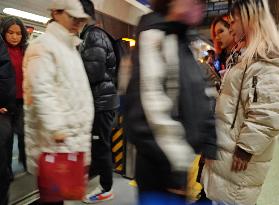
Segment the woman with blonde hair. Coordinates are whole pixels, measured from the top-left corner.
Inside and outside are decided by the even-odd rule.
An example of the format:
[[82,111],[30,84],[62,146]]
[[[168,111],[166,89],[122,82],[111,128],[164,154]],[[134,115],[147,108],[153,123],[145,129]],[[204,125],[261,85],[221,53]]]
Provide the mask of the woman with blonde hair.
[[[23,73],[22,66],[24,54],[27,46],[28,36],[25,26],[21,19],[13,16],[7,16],[2,19],[0,27],[1,34],[7,48],[10,60],[11,60],[11,66],[14,72],[15,76],[15,81],[16,97],[15,106],[13,112],[9,111],[12,113],[12,123],[13,131],[17,136],[18,142],[19,158],[19,162],[21,162],[25,170],[27,169],[26,164],[26,160],[24,138],[24,130],[23,99],[23,91],[22,87],[23,79]],[[11,180],[13,177],[12,168],[13,146],[14,139],[12,135],[9,140],[9,145],[7,146],[8,150],[8,158],[9,167],[11,174]]]
[[276,137],[279,133],[279,88],[277,84],[279,80],[279,35],[274,21],[269,10],[267,1],[263,0],[237,0],[234,5],[231,12],[231,32],[236,42],[243,46],[241,50],[242,54],[236,59],[235,64],[225,75],[216,107],[216,122],[219,145],[218,160],[214,161],[207,161],[203,171],[202,180],[207,197],[219,204],[227,204],[255,205],[270,166],[276,141]]

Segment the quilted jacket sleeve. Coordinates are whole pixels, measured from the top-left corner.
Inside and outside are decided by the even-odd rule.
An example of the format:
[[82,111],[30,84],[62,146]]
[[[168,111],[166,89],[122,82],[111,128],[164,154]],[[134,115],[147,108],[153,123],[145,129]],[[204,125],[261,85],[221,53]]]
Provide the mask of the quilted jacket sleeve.
[[279,133],[279,88],[278,84],[279,76],[279,68],[276,66],[266,64],[262,64],[257,63],[251,70],[258,70],[258,73],[254,71],[253,75],[250,74],[248,78],[249,84],[249,98],[245,108],[246,112],[246,118],[241,128],[239,139],[237,142],[238,146],[243,149],[247,152],[254,155],[258,155],[262,154]]
[[24,63],[24,82],[28,87],[30,91],[29,96],[32,100],[32,105],[35,109],[37,113],[38,119],[43,128],[46,132],[50,133],[50,136],[55,133],[62,133],[67,135],[65,121],[63,115],[66,112],[62,110],[64,108],[58,100],[57,92],[56,91],[57,87],[56,76],[57,68],[55,64],[54,65],[55,60],[50,51],[48,51],[42,44],[38,43],[29,46],[26,52]]

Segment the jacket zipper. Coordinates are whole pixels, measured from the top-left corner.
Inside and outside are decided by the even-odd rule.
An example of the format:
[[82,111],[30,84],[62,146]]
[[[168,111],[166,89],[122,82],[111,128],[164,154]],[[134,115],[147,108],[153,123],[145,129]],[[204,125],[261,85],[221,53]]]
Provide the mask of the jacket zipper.
[[254,88],[253,102],[257,102],[258,95],[257,94],[257,87],[256,86],[258,82],[258,80],[257,76],[253,76],[252,84],[252,88]]

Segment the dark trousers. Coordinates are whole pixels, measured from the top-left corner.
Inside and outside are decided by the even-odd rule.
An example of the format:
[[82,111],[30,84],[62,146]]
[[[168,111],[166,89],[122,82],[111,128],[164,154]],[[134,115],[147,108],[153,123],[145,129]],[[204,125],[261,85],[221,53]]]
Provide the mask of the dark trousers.
[[138,186],[139,192],[165,192],[168,187],[166,182],[170,172],[170,165],[166,162],[167,163],[162,162],[166,160],[163,160],[157,163],[156,161],[155,161],[146,156],[142,155],[137,152],[136,159],[136,172],[135,176]]
[[10,147],[9,148],[8,144],[13,135],[11,120],[11,116],[9,115],[4,115],[0,114],[0,205],[4,205],[8,204],[8,193],[10,182],[10,174],[8,160],[9,160],[8,155]]
[[[186,204],[186,196],[177,195],[172,193],[167,190],[169,187],[168,183],[171,179],[170,180],[171,174],[171,168],[168,160],[164,157],[161,158],[160,161],[154,160],[150,157],[142,155],[137,152],[136,161],[136,180],[138,185],[139,197],[139,205],[150,205],[154,204],[167,205],[171,204],[184,205]],[[186,186],[186,180],[185,183]],[[186,172],[185,175],[186,177]]]
[[[19,158],[19,162],[21,162],[22,163],[25,170],[26,170],[26,156],[25,152],[24,133],[24,117],[23,104],[23,100],[17,100],[16,103],[16,108],[13,117],[12,121],[13,131],[18,137],[18,142]],[[13,147],[14,137],[11,137],[8,144],[9,147],[8,160],[10,171],[12,174],[12,169],[11,167],[12,163],[13,151]]]
[[111,139],[112,127],[115,120],[116,115],[116,111],[103,111],[101,112],[96,112],[95,115],[92,132],[92,147],[91,151],[92,155],[92,159],[89,172],[89,177],[91,178],[97,175],[100,175],[100,183],[102,187],[105,191],[109,191],[111,189],[113,181],[113,176],[112,172],[113,168],[112,156],[111,145]]
[[[200,194],[200,198],[199,199],[194,205],[199,204],[210,205],[212,204],[211,200],[206,197],[206,193],[205,193],[204,189],[202,189]],[[201,156],[199,163],[199,169],[198,171],[197,182],[201,183],[199,182],[201,182],[201,178],[202,172],[205,162],[205,160],[203,156]]]
[[[169,165],[162,160],[159,164],[151,160],[151,157],[147,157],[143,155],[137,153],[136,164],[136,180],[138,185],[138,189],[139,201],[138,205],[152,205],[156,204],[165,205],[187,205],[186,201],[186,197],[172,193],[167,190],[168,186],[166,182],[169,180],[168,177],[170,169],[168,167]],[[211,201],[206,198],[204,191],[200,200],[192,205],[211,205]]]

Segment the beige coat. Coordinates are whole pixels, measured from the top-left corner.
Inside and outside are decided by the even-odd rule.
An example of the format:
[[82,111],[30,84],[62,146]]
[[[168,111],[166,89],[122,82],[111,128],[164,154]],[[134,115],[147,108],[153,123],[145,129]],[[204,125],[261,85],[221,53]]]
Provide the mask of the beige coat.
[[[78,38],[70,34],[66,29],[56,22],[52,22],[47,28],[46,33],[31,42],[26,52],[23,65],[24,75],[24,99],[25,103],[24,107],[25,115],[25,137],[28,171],[36,175],[37,162],[39,155],[43,152],[64,152],[64,153],[81,151],[86,153],[86,164],[90,163],[91,135],[91,129],[94,111],[92,95],[86,73],[80,56],[76,49],[77,42]],[[58,147],[53,138],[54,133],[61,133],[67,136],[65,143]]]
[[[275,143],[275,139],[279,132],[279,58],[270,62],[259,61],[248,67],[243,83],[242,93],[235,125],[232,130],[231,127],[235,113],[242,78],[245,68],[239,66],[239,64],[232,68],[225,76],[220,96],[217,100],[216,111],[216,118],[218,141],[220,148],[218,152],[219,160],[213,162],[211,167],[205,166],[203,172],[202,180],[207,196],[213,200],[226,202],[233,205],[255,205],[268,171],[273,154]],[[246,171],[236,173],[231,171],[232,158],[236,145],[253,155]],[[253,75],[256,79],[253,86]]]

